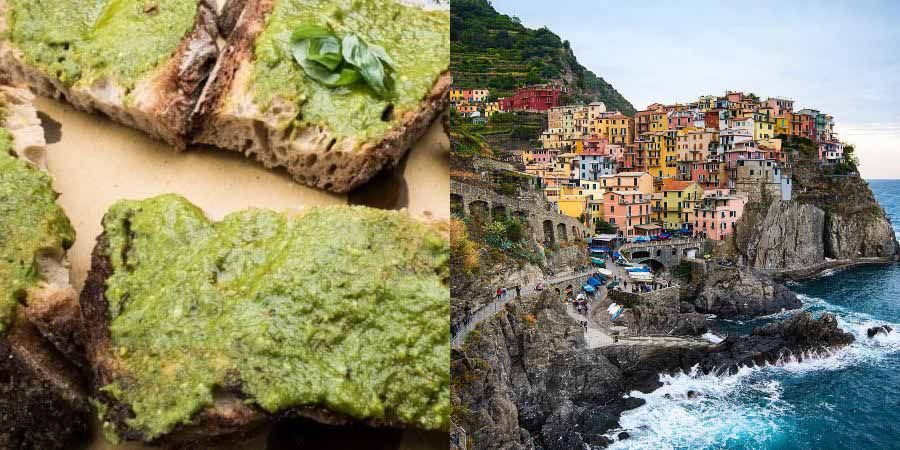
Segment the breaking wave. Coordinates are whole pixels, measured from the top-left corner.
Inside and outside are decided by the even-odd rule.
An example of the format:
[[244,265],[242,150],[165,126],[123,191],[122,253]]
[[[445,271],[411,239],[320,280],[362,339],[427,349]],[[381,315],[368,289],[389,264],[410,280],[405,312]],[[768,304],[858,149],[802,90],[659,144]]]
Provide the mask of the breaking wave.
[[[819,298],[799,294],[804,309],[816,315],[827,311],[836,315],[840,328],[855,335],[855,341],[850,345],[821,356],[803,355],[782,360],[770,365],[741,368],[737,373],[729,375],[702,374],[695,369],[688,373],[659,376],[663,386],[650,393],[633,392],[628,395],[646,400],[644,406],[622,413],[619,428],[606,435],[615,442],[609,448],[624,449],[739,448],[756,448],[790,446],[792,433],[796,421],[791,419],[794,407],[783,399],[783,383],[792,378],[863,365],[875,365],[893,353],[900,351],[900,324],[881,321],[867,314],[852,311]],[[880,334],[868,339],[867,331],[871,326],[889,324],[895,331],[887,335]],[[794,313],[788,311],[747,322],[779,320]],[[620,442],[616,436],[625,431],[630,437]],[[823,401],[818,407],[828,409],[835,406]]]

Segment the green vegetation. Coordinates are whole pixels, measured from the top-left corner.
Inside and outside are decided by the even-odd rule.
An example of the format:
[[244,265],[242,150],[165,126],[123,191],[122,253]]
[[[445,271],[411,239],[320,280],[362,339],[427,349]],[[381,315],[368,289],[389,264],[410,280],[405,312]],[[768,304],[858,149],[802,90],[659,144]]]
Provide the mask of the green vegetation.
[[569,84],[572,96],[567,100],[584,102],[603,101],[609,109],[617,109],[628,115],[634,115],[635,108],[607,82],[579,64],[568,43],[547,28],[534,30],[524,27],[517,18],[498,13],[487,0],[454,0],[451,9],[451,71],[456,85],[469,88],[487,87],[495,97],[509,96],[517,87],[554,81],[563,83],[566,78],[574,79],[574,83]]
[[617,234],[617,228],[611,224],[600,218],[595,218],[594,221],[595,233],[600,234]]
[[451,127],[450,131],[451,151],[452,152],[461,156],[490,156],[491,152],[483,137],[484,125],[471,123],[471,122],[461,117],[457,111],[451,110],[450,115]]

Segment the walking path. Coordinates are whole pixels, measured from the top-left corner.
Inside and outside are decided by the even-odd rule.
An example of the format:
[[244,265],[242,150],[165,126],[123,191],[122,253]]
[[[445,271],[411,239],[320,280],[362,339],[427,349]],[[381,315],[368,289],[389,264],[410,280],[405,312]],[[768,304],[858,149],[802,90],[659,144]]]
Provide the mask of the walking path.
[[[707,346],[712,344],[699,338],[668,336],[630,336],[614,337],[614,333],[609,333],[609,327],[599,324],[593,317],[593,312],[596,307],[606,304],[607,290],[605,286],[600,286],[588,307],[587,317],[575,311],[573,304],[566,304],[566,313],[579,324],[586,319],[589,325],[584,333],[588,348],[594,348],[611,345],[658,345],[675,347],[680,346]],[[451,348],[459,348],[470,331],[481,322],[495,315],[508,303],[516,299],[514,288],[507,288],[507,296],[494,301],[471,313],[467,319],[451,327]],[[552,286],[589,275],[596,272],[595,267],[581,272],[563,274],[548,278],[542,281],[546,290],[553,289]],[[622,281],[627,280],[627,272],[609,259],[608,268]],[[528,296],[536,293],[535,285],[528,285],[521,288],[521,296]]]
[[610,345],[614,343],[613,338],[600,329],[594,321],[590,319],[590,311],[586,317],[576,311],[572,304],[566,304],[566,311],[570,317],[580,324],[584,321],[588,322],[587,328],[584,332],[584,337],[589,349]]
[[[468,318],[457,324],[455,328],[451,326],[451,348],[458,348],[465,340],[465,338],[470,331],[481,322],[499,312],[505,305],[516,298],[515,289],[507,287],[507,296],[494,301],[471,313]],[[542,280],[545,289],[552,289],[551,286],[557,284],[562,283],[592,274],[596,269],[589,269],[582,272],[562,274]],[[526,285],[521,288],[521,295],[526,296],[534,294],[536,285]]]

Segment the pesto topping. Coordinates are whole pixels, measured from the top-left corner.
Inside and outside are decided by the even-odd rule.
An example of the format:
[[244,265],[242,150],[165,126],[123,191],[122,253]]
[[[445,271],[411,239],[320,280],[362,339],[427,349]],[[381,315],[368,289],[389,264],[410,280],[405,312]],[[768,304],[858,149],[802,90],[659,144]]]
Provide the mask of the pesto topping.
[[8,38],[23,50],[27,62],[54,76],[68,86],[90,83],[107,75],[129,90],[142,77],[172,56],[182,39],[193,27],[197,10],[197,0],[8,0],[10,31]]
[[296,406],[321,406],[359,419],[394,417],[427,430],[449,428],[449,244],[443,233],[402,213],[358,207],[313,208],[295,219],[267,210],[248,210],[231,214],[219,222],[210,222],[198,208],[175,194],[138,201],[120,201],[111,208],[104,220],[113,274],[106,280],[113,350],[124,376],[102,389],[130,407],[136,415],[127,422],[151,439],[167,432],[213,402],[213,392],[228,380],[239,379],[248,401],[272,413]]
[[[299,105],[300,115],[297,119],[300,125],[323,126],[339,137],[355,137],[362,141],[380,140],[388,130],[397,124],[404,113],[413,110],[430,92],[435,81],[449,67],[449,11],[429,11],[392,0],[277,0],[265,29],[256,40],[256,55],[254,92],[256,101],[265,111],[276,97]],[[381,47],[392,62],[390,74],[393,90],[390,99],[377,96],[364,82],[345,87],[331,87],[311,79],[293,59],[291,34],[295,29],[323,26],[341,37],[354,35],[370,46]],[[389,105],[393,105],[393,114],[384,114]]]
[[24,298],[28,289],[37,285],[41,277],[34,259],[40,250],[49,249],[68,248],[74,241],[75,233],[64,212],[55,202],[57,195],[52,189],[50,177],[29,163],[14,156],[11,135],[6,129],[0,127],[0,334],[5,333],[12,321],[18,301]]

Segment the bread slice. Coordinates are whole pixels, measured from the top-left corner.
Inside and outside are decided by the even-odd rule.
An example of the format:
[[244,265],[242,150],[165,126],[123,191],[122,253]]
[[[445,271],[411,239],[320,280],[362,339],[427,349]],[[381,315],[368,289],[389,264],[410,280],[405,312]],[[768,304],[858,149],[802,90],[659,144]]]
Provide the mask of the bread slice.
[[[395,105],[387,104],[383,110],[361,112],[376,123],[382,116],[390,126],[370,137],[362,129],[349,133],[335,131],[335,119],[308,121],[305,116],[306,104],[276,95],[268,106],[258,99],[255,90],[259,86],[255,71],[257,64],[256,41],[271,25],[270,16],[277,13],[279,5],[289,2],[299,11],[305,11],[305,4],[314,5],[322,0],[237,0],[233,3],[245,5],[239,18],[234,20],[234,10],[223,14],[223,25],[229,33],[228,43],[214,69],[198,106],[195,142],[240,152],[261,161],[268,168],[283,167],[300,183],[340,193],[347,192],[364,183],[386,166],[394,165],[446,107],[450,84],[449,63],[449,14],[445,27],[437,26],[438,34],[447,33],[427,44],[442,52],[445,45],[448,60],[446,69],[429,80],[430,88],[421,90],[415,100]],[[404,7],[440,9],[450,7],[446,1],[412,2]],[[379,42],[377,29],[356,29],[361,37]],[[405,36],[416,36],[415,24],[395,23]],[[348,7],[342,12],[347,15],[368,13],[352,11],[349,0],[334,1],[335,8]],[[285,55],[286,66],[291,64],[301,83],[316,83],[303,77],[302,70]],[[388,0],[380,5],[386,8],[399,4],[398,0]],[[315,18],[321,13],[311,10],[308,17]],[[416,40],[410,37],[406,45]]]
[[[25,48],[36,42],[30,37],[22,37],[15,34],[16,6],[25,0],[0,0],[0,36],[6,36],[0,42],[0,72],[5,73],[17,84],[27,84],[37,94],[67,101],[79,110],[105,114],[117,122],[139,129],[180,149],[186,148],[192,113],[210,70],[218,56],[216,16],[213,0],[182,0],[191,3],[196,3],[196,13],[193,27],[183,37],[170,56],[139,77],[134,83],[124,83],[96,67],[84,67],[81,71],[96,70],[102,75],[92,80],[64,80],[60,73],[33,63]],[[145,7],[148,15],[159,13],[151,6],[162,2],[140,2],[126,0],[119,2],[126,8]],[[70,4],[79,11],[86,9],[83,3],[72,0],[57,0],[62,4]],[[119,38],[124,41],[135,38],[124,35]],[[54,46],[75,44],[66,42],[49,45]]]
[[[449,421],[449,331],[444,324],[449,314],[448,237],[442,222],[422,222],[399,212],[347,206],[305,209],[298,216],[255,210],[237,212],[214,224],[183,198],[167,195],[139,201],[119,201],[105,216],[81,299],[87,356],[94,373],[94,394],[101,404],[101,420],[121,438],[168,445],[182,445],[231,440],[278,418],[301,417],[329,424],[363,424],[447,431]],[[343,233],[331,232],[338,225]]]
[[[83,380],[77,368],[64,358],[63,354],[77,355],[82,352],[80,329],[80,309],[75,291],[69,284],[68,264],[65,258],[65,246],[72,244],[63,240],[50,239],[46,247],[36,249],[32,255],[37,276],[23,285],[17,283],[15,262],[0,261],[0,296],[11,295],[22,303],[9,305],[0,297],[0,366],[0,448],[31,449],[57,449],[70,448],[86,438],[89,432],[89,405]],[[5,153],[1,155],[0,174],[0,214],[15,214],[2,206],[21,205],[43,195],[29,190],[37,184],[44,193],[52,193],[48,178],[39,172],[46,164],[43,131],[32,103],[33,96],[27,91],[0,85],[0,129],[12,136],[12,147],[0,144],[4,152],[11,150],[15,156]],[[43,232],[43,227],[19,226],[0,217],[0,229],[5,238]],[[36,182],[16,191],[18,174]]]

